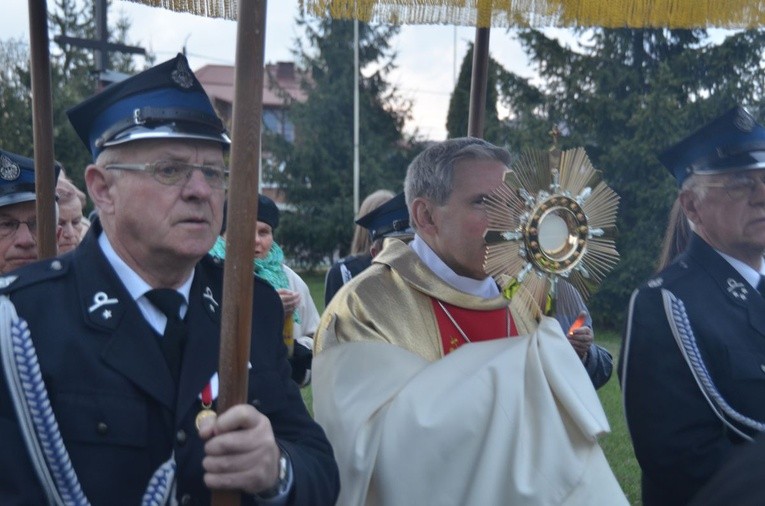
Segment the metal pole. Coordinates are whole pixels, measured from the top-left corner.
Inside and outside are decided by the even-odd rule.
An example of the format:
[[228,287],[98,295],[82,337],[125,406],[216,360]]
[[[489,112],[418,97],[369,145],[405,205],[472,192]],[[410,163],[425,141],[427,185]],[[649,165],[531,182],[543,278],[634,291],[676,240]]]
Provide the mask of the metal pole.
[[469,105],[468,136],[482,138],[483,139],[487,90],[488,72],[490,28],[477,28],[476,33],[473,51],[473,64],[471,81],[470,100]]
[[353,179],[354,201],[354,216],[358,215],[359,207],[359,186],[360,172],[359,149],[359,49],[358,19],[354,19],[354,101],[353,105],[354,109],[353,122],[354,120],[353,133]]

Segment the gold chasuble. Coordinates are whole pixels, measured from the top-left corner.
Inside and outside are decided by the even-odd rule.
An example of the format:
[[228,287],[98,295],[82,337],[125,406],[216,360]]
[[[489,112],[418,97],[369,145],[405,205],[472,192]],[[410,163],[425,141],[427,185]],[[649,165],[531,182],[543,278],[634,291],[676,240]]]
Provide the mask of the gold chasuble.
[[314,414],[333,445],[342,483],[338,505],[433,505],[619,506],[628,504],[596,440],[610,429],[589,377],[555,319],[538,315],[529,301],[517,293],[509,303],[502,297],[486,299],[463,293],[445,284],[422,263],[416,253],[401,241],[389,239],[371,267],[345,285],[326,308],[316,334],[313,379]]

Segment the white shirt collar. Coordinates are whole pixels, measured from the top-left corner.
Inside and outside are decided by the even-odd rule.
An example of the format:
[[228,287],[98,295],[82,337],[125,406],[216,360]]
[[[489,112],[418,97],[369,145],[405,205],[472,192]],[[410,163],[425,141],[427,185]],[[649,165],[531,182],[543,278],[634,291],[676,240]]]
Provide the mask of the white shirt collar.
[[[105,232],[101,234],[97,240],[107,260],[130,295],[137,304],[141,312],[147,321],[158,333],[162,334],[167,320],[164,314],[158,309],[145,297],[145,293],[153,288],[119,256],[112,246]],[[185,302],[181,308],[181,315],[185,316],[188,306],[190,290],[194,275],[193,269],[188,278],[177,290],[183,297]]]
[[497,297],[500,293],[495,282],[490,276],[482,280],[478,280],[456,274],[429,246],[418,234],[414,234],[414,240],[410,242],[410,246],[422,261],[427,266],[443,281],[454,288],[463,292],[476,296],[484,298],[492,298]]
[[765,262],[761,262],[761,267],[759,272],[747,264],[739,260],[717,250],[716,250],[753,288],[757,289],[761,276],[765,275]]

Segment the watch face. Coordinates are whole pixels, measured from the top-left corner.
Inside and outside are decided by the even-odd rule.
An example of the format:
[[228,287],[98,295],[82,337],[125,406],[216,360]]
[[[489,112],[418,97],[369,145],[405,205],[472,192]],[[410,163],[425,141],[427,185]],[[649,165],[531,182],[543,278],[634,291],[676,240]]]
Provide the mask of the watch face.
[[274,486],[257,494],[256,494],[258,498],[266,500],[275,498],[284,495],[289,492],[292,483],[291,474],[291,464],[288,456],[284,451],[280,449],[280,457],[278,462],[279,468],[278,481]]
[[282,452],[279,459],[279,480],[280,484],[286,479],[287,475],[288,466],[288,462],[286,457],[284,453]]

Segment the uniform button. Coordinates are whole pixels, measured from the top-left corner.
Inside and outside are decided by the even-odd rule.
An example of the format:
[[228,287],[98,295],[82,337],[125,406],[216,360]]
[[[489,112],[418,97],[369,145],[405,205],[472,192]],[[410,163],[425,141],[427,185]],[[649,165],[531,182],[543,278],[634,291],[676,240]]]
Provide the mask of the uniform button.
[[254,407],[258,408],[261,404],[261,402],[259,399],[255,398],[250,401],[250,404]]
[[176,436],[176,440],[178,444],[182,445],[186,442],[187,438],[187,436],[186,432],[182,429],[181,429],[177,431]]
[[188,506],[192,503],[192,499],[190,495],[189,494],[185,494],[181,497],[180,504],[180,505],[184,506]]
[[109,429],[107,424],[103,422],[99,422],[97,425],[96,429],[98,434],[101,435],[105,435],[108,433],[108,429]]

